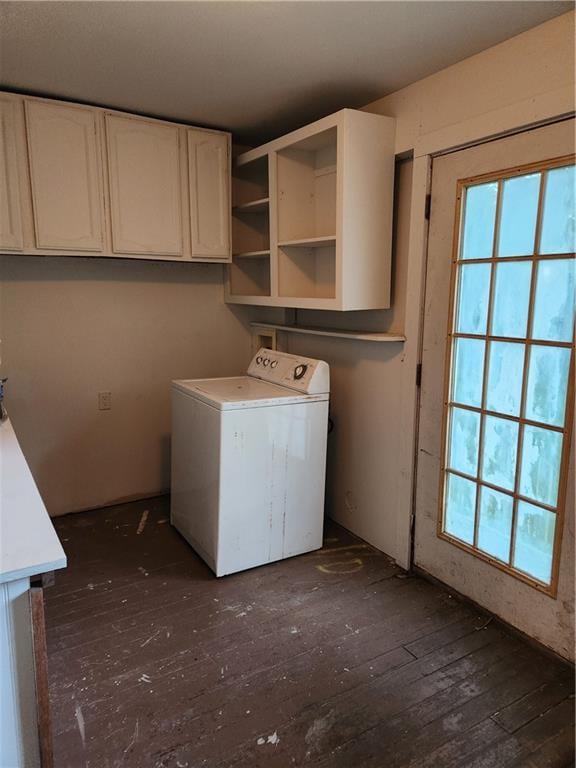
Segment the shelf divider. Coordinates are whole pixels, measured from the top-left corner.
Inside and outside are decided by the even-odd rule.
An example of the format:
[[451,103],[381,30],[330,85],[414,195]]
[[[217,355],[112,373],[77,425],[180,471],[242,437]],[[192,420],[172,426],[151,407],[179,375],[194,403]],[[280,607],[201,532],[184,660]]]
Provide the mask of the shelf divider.
[[385,332],[361,331],[331,328],[324,328],[312,326],[299,326],[255,321],[250,323],[253,326],[285,332],[314,335],[347,339],[367,342],[386,343],[394,342],[401,343],[406,342],[406,337],[400,334]]

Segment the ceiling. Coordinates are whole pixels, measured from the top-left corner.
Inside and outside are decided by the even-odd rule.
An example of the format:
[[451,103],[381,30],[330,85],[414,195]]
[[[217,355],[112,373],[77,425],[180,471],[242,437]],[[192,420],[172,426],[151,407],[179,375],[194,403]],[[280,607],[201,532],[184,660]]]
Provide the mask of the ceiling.
[[231,130],[239,140],[256,143],[268,139],[344,107],[360,107],[380,97],[573,8],[573,2],[540,1],[397,2],[329,1],[212,2],[0,2],[0,77],[4,88],[70,99]]

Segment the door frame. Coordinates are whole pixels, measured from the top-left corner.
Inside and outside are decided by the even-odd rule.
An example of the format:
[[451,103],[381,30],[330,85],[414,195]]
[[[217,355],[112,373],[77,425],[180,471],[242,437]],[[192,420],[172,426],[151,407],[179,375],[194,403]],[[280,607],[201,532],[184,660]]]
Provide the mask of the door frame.
[[406,513],[400,510],[397,538],[398,550],[401,554],[396,562],[408,571],[414,564],[414,531],[416,523],[416,503],[417,469],[420,417],[420,391],[419,378],[421,374],[428,251],[429,210],[427,210],[432,178],[432,161],[437,157],[528,131],[575,117],[571,89],[561,88],[556,90],[418,137],[413,148],[413,180],[410,210],[405,331],[404,361],[401,399],[399,406],[402,427],[399,437],[399,450],[410,464],[398,482],[405,485],[400,494],[407,500]]

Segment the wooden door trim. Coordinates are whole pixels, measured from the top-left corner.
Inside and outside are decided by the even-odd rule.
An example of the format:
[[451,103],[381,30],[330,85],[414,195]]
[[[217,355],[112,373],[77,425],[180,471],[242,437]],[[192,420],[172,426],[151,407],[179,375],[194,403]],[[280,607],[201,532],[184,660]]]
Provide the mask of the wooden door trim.
[[54,768],[51,718],[50,710],[46,636],[43,593],[42,587],[31,587],[29,591],[33,640],[35,671],[37,722],[41,768]]

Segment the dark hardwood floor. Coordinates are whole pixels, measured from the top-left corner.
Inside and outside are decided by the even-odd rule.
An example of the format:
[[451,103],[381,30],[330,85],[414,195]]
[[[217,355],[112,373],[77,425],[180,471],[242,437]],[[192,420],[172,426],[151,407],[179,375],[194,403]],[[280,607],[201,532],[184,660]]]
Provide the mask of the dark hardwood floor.
[[69,558],[69,569],[57,574],[56,586],[46,590],[50,682],[56,768],[289,768],[294,765],[321,768],[565,768],[574,764],[574,701],[571,669],[537,650],[434,584],[406,575],[385,556],[337,526],[329,526],[323,550],[218,580],[169,525],[166,497],[56,519],[55,523]]

